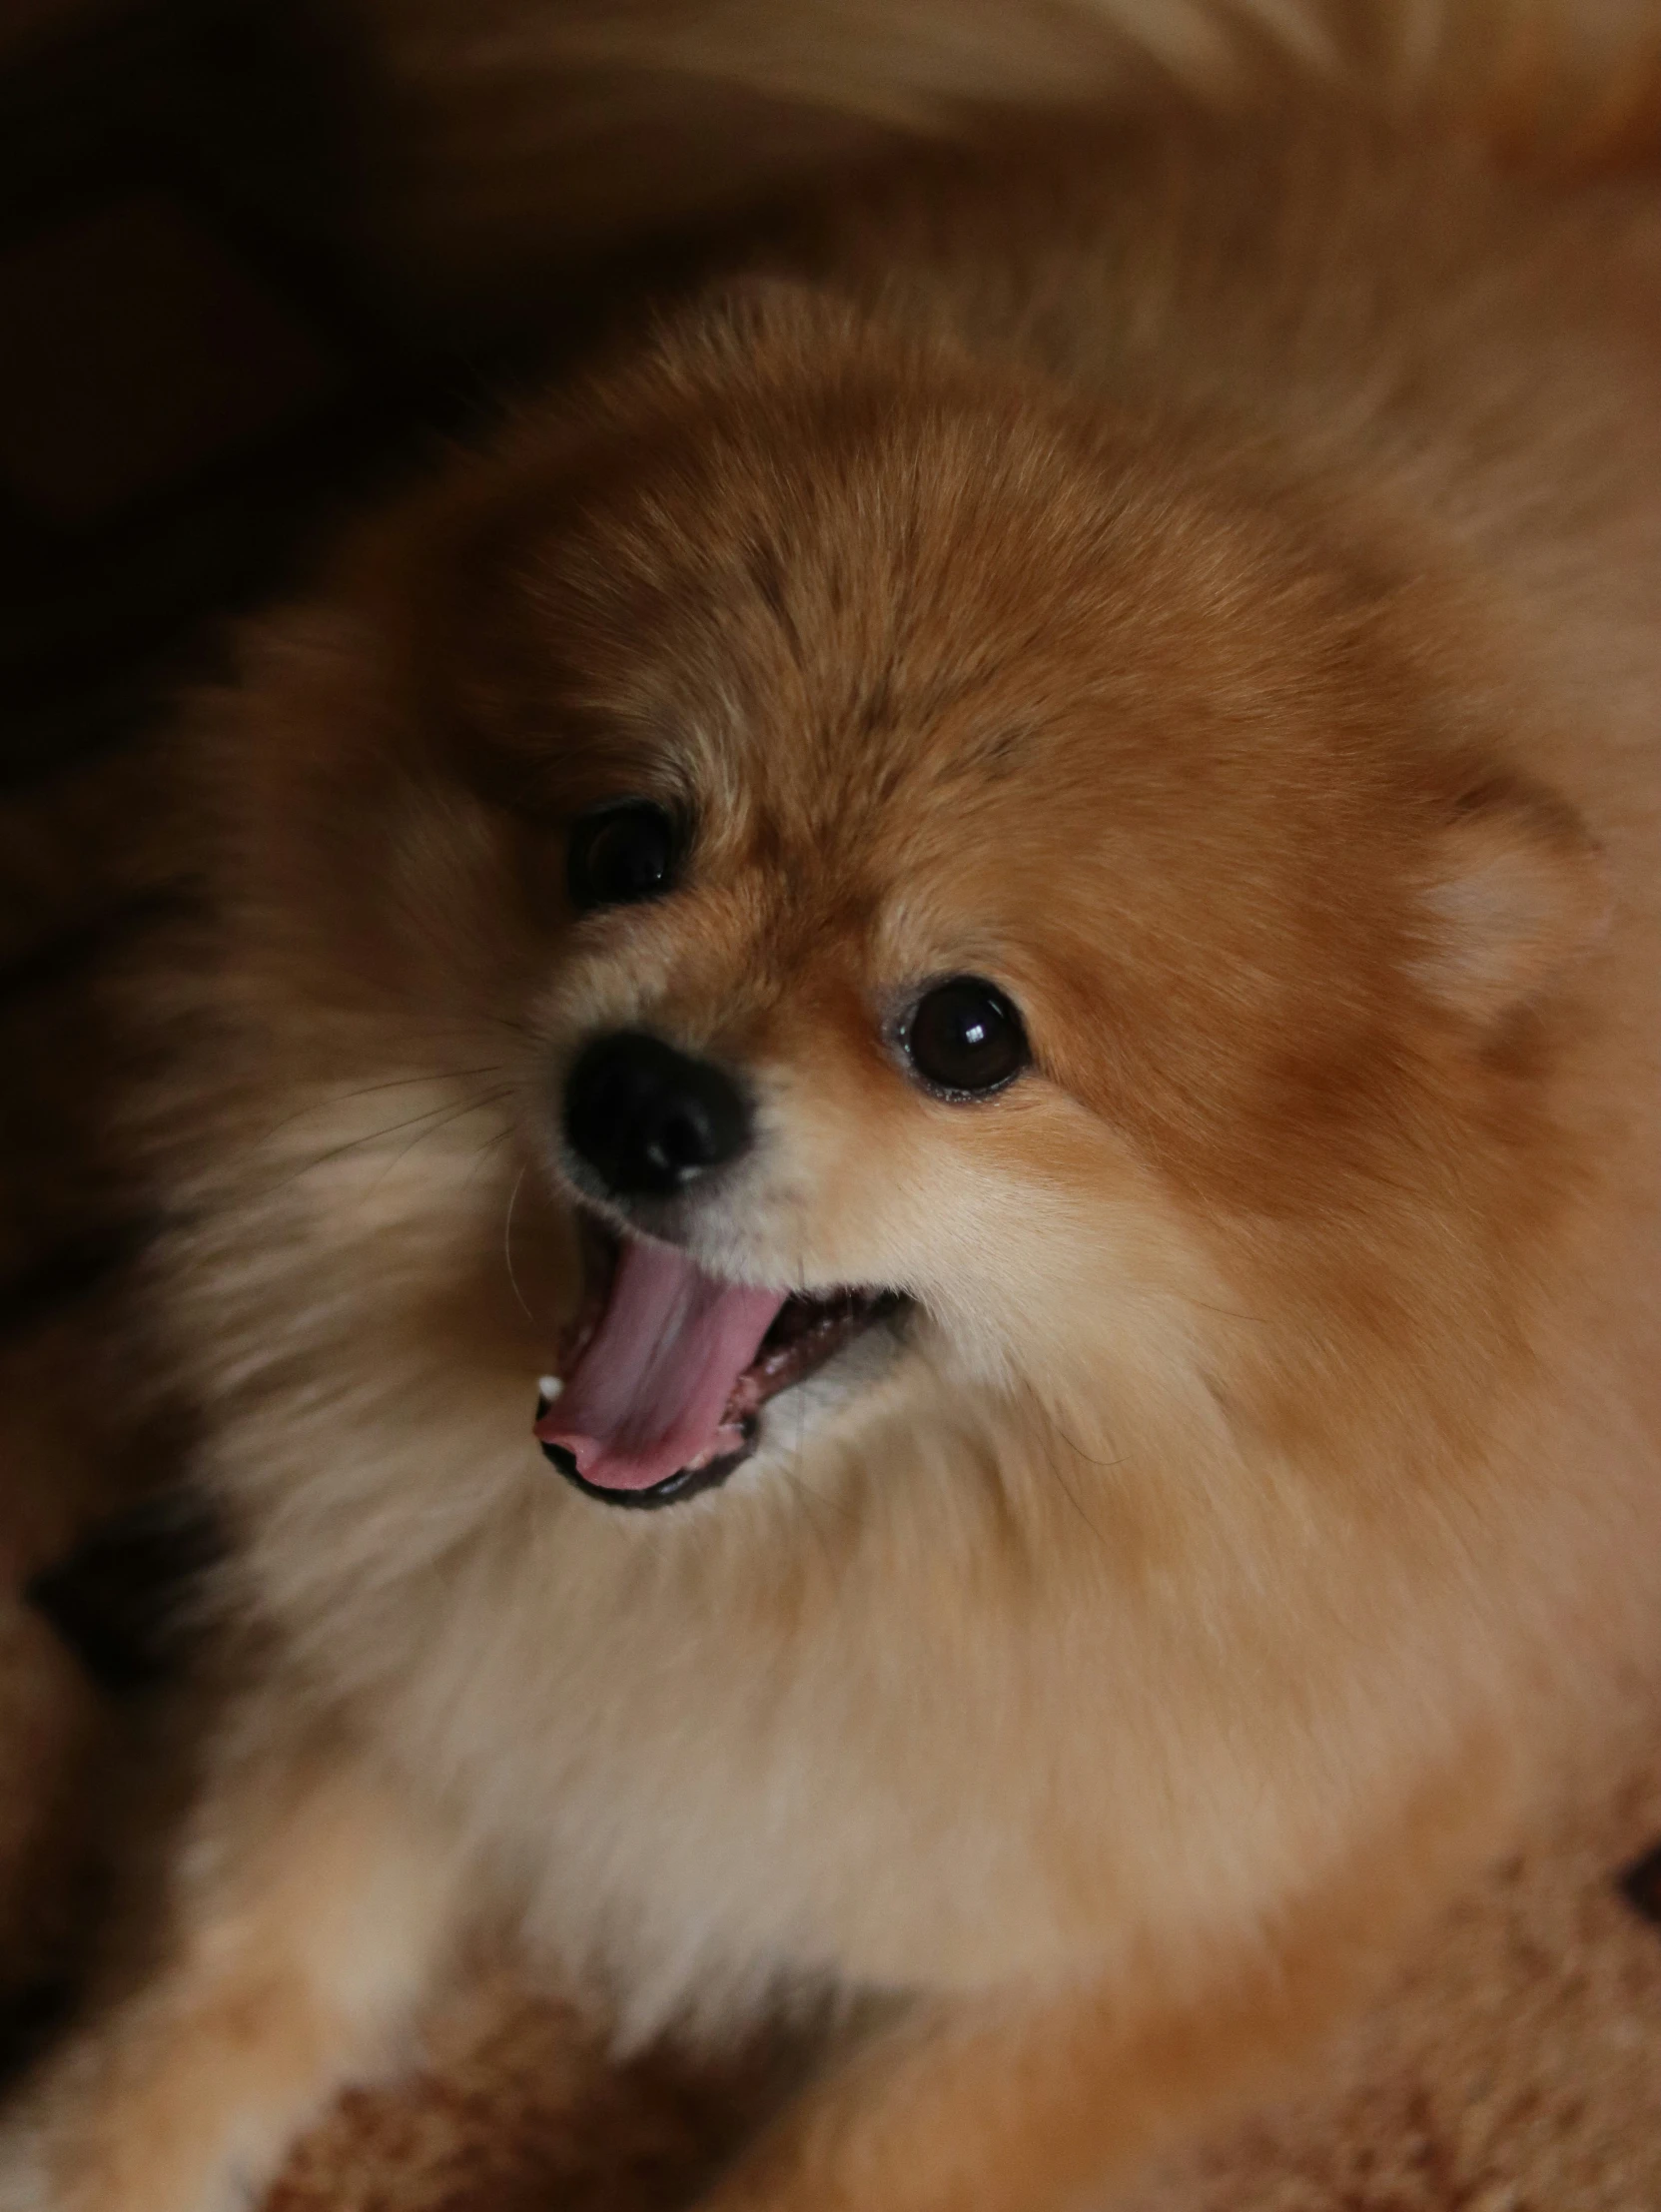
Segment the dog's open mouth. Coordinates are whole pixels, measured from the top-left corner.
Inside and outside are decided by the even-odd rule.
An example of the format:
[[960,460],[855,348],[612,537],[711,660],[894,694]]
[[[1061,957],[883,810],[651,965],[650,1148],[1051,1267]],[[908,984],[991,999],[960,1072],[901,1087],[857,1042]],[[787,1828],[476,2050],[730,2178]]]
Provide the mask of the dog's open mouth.
[[646,1508],[674,1503],[720,1483],[757,1448],[762,1406],[828,1363],[856,1337],[904,1303],[895,1291],[849,1288],[810,1297],[725,1282],[706,1274],[679,1248],[636,1237],[611,1238],[584,1216],[584,1302],[560,1349],[558,1374],[543,1379],[533,1432],[549,1460],[580,1489],[613,1505]]

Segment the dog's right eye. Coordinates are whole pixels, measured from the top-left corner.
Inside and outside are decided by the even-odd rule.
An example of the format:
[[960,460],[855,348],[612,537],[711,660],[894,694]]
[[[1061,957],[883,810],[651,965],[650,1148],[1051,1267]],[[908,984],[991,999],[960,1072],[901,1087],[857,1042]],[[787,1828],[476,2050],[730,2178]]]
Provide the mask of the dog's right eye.
[[1024,1025],[1016,1006],[993,984],[981,977],[965,976],[944,980],[922,996],[904,1026],[900,1043],[914,1071],[928,1089],[948,1101],[964,1101],[987,1096],[1011,1083],[1029,1064],[1030,1053]]
[[647,800],[612,803],[579,818],[572,830],[568,856],[567,878],[571,903],[580,914],[611,906],[639,903],[657,898],[672,889],[679,844],[675,822],[663,808]]

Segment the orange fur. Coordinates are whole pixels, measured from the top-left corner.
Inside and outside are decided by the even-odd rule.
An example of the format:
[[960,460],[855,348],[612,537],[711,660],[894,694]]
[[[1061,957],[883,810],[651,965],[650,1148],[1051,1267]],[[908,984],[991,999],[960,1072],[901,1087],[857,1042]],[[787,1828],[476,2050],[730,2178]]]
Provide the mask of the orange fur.
[[[1644,189],[1507,183],[1473,153],[1357,112],[1314,81],[1255,120],[1162,97],[1138,123],[1087,118],[882,162],[826,194],[346,548],[316,599],[256,634],[241,687],[205,705],[188,754],[210,913],[146,1003],[179,1044],[146,1137],[174,1223],[159,1279],[160,1332],[206,1412],[203,1471],[229,1503],[261,1660],[203,1784],[158,1979],[49,2068],[0,2151],[3,2212],[200,2212],[273,2157],[286,2127],[387,2042],[468,1920],[502,1920],[627,2043],[664,2031],[709,2039],[830,1996],[850,2022],[813,2082],[709,2200],[729,2212],[1012,2212],[1070,2202],[1317,2032],[1570,1746],[1598,1683],[1649,1652],[1661,1565],[1656,1330],[1661,993],[1661,227]],[[758,1101],[756,1145],[679,1231],[709,1271],[754,1284],[891,1284],[914,1301],[899,1341],[768,1409],[761,1451],[719,1491],[655,1516],[618,1513],[559,1484],[529,1441],[530,1391],[577,1289],[559,1091],[585,1039],[640,1025],[742,1074]],[[996,1099],[947,1105],[910,1082],[884,1026],[908,990],[956,972],[992,975],[1025,1012],[1035,1064]],[[645,792],[686,803],[697,822],[684,882],[661,901],[574,917],[561,887],[570,820],[596,800]]]

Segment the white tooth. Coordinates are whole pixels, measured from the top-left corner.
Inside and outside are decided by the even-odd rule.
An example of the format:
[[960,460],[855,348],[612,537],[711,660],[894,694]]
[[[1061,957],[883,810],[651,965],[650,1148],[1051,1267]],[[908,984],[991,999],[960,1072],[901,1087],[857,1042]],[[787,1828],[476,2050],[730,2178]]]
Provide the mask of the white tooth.
[[537,1388],[540,1395],[549,1402],[557,1399],[562,1393],[564,1386],[562,1379],[557,1376],[549,1374],[538,1378]]

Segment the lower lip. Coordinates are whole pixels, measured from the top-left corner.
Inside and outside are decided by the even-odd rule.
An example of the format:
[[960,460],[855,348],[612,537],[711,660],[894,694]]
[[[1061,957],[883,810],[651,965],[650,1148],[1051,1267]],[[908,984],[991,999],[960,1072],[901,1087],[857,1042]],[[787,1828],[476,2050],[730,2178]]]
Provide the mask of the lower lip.
[[607,1488],[589,1483],[578,1473],[573,1455],[564,1446],[540,1443],[542,1454],[575,1489],[603,1504],[628,1510],[651,1511],[677,1504],[722,1485],[753,1453],[755,1442],[755,1422],[747,1422],[745,1447],[694,1469],[682,1469],[651,1487],[640,1489]]

